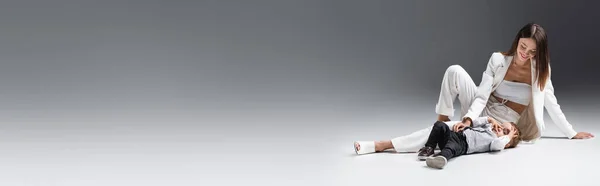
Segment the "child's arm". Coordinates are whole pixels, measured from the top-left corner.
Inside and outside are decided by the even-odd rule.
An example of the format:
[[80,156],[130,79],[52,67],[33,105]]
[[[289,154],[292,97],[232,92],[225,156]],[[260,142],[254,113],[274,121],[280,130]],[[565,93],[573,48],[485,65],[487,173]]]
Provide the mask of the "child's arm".
[[506,148],[506,145],[514,138],[516,134],[516,130],[512,130],[509,134],[501,136],[493,140],[490,145],[490,150],[493,151],[500,151]]
[[499,137],[493,140],[490,145],[490,150],[493,151],[502,151],[509,142],[510,142],[511,138],[509,135],[505,135],[500,137]]
[[471,126],[471,127],[475,128],[485,126],[483,125],[491,123],[495,120],[493,118],[489,117],[480,117],[473,120],[472,119]]

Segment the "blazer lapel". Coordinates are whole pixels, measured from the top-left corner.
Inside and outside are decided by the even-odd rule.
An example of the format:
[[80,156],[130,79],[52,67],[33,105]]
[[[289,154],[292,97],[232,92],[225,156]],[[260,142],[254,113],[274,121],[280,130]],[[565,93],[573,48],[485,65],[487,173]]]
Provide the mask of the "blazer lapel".
[[504,78],[510,65],[510,63],[512,60],[513,56],[506,56],[504,61],[501,64],[497,70],[495,75],[492,87],[492,92],[496,89],[499,84]]

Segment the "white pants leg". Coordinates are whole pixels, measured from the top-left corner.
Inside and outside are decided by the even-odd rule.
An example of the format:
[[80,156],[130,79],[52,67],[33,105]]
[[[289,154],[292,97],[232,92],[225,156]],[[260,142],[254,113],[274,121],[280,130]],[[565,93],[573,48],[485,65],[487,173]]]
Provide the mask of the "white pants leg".
[[469,108],[477,93],[477,86],[466,71],[462,67],[458,65],[451,65],[446,71],[443,78],[439,97],[438,102],[436,105],[436,113],[450,117],[454,116],[454,112],[453,105],[454,101],[457,97],[460,103],[461,109],[461,118],[467,113]]
[[[455,99],[458,97],[461,107],[461,117],[466,114],[477,92],[477,87],[466,71],[458,65],[451,65],[446,71],[442,81],[440,94],[438,102],[436,105],[436,113],[452,117],[454,114],[453,104]],[[408,135],[394,138],[391,141],[396,152],[416,152],[425,145],[433,126],[433,121],[428,127],[412,133]],[[452,122],[446,122],[450,128],[459,121]]]

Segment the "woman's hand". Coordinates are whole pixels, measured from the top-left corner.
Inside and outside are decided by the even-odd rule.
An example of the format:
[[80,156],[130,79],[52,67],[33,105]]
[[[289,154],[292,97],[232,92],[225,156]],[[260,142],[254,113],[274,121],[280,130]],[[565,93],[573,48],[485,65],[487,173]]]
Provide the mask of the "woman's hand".
[[471,124],[472,120],[469,118],[464,118],[463,121],[460,122],[455,124],[453,127],[453,131],[458,132],[462,131],[463,130],[467,127],[471,126]]
[[460,123],[456,123],[453,127],[453,131],[458,132],[463,130],[467,127],[471,125],[464,122],[458,122]]
[[584,139],[593,138],[594,136],[593,134],[586,132],[579,132],[572,138],[575,139]]

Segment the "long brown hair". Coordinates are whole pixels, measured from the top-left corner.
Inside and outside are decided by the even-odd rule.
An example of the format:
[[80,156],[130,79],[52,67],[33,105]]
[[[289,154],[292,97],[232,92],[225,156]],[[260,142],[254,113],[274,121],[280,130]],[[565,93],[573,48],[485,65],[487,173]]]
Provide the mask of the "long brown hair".
[[505,52],[502,52],[502,54],[507,56],[511,56],[515,55],[518,46],[519,38],[530,38],[535,41],[537,46],[536,53],[534,57],[536,63],[535,67],[537,72],[536,77],[538,81],[538,86],[542,91],[544,88],[547,80],[549,76],[549,69],[550,59],[549,55],[548,46],[547,36],[545,31],[540,25],[533,23],[529,23],[522,27],[519,31],[516,36],[509,51]]

